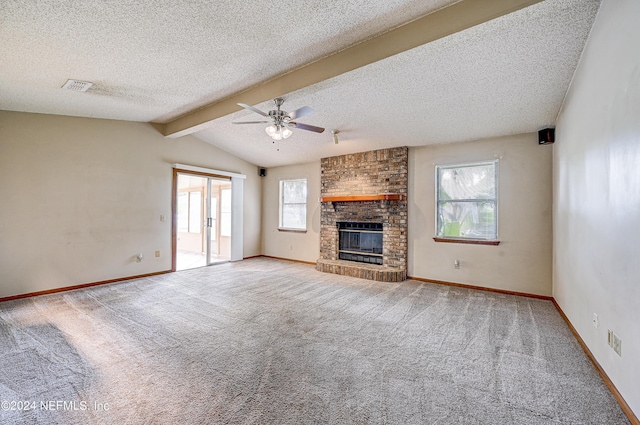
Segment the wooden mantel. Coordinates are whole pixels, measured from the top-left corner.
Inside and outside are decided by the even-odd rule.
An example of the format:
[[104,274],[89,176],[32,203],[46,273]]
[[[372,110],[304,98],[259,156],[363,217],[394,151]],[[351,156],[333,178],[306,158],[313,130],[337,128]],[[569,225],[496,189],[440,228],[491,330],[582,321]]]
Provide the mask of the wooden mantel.
[[401,201],[406,199],[406,195],[402,194],[394,193],[382,193],[384,194],[370,195],[360,195],[338,196],[325,196],[320,198],[320,202],[351,202],[374,201]]

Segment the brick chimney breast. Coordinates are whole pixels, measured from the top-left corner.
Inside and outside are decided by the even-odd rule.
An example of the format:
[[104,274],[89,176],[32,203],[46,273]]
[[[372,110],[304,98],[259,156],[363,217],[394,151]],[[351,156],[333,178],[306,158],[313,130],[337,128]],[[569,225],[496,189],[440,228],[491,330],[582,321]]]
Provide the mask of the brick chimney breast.
[[[408,147],[400,147],[326,158],[321,159],[321,198],[342,197],[350,200],[324,201],[321,206],[320,253],[316,268],[321,271],[387,282],[395,282],[405,280],[407,267],[407,208],[408,178]],[[369,264],[339,259],[339,237],[338,224],[341,222],[382,223],[383,235],[382,265]],[[388,197],[394,200],[366,200],[380,195],[384,198]]]

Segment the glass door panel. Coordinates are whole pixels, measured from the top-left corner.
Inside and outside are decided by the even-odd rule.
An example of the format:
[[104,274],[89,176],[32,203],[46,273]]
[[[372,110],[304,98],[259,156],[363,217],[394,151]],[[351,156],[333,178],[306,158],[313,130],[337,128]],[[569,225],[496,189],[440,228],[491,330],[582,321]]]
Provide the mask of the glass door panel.
[[221,179],[209,178],[208,197],[210,201],[208,207],[207,222],[208,230],[207,234],[208,242],[208,264],[212,264],[230,260],[230,236],[231,188],[230,181],[225,179]]
[[206,227],[204,222],[205,206],[205,197],[208,179],[197,176],[178,174],[177,195],[176,256],[176,270],[184,270],[203,266],[207,264],[206,249],[204,236]]

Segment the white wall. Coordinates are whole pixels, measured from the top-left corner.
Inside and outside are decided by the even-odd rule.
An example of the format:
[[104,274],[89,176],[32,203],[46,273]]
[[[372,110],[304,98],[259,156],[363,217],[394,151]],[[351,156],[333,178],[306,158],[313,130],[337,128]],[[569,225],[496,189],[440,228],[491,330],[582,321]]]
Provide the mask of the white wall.
[[[409,251],[408,274],[414,277],[451,282],[546,296],[551,296],[552,223],[551,218],[552,180],[552,146],[538,145],[537,133],[477,141],[415,148],[409,150],[409,174],[408,213]],[[499,246],[473,245],[435,242],[435,165],[442,165],[491,160],[499,158],[498,225]],[[460,269],[454,269],[453,263],[456,258],[460,261]]]
[[[554,296],[582,338],[637,416],[640,416],[640,84],[640,2],[636,0],[605,0],[602,4],[558,121],[554,154]],[[607,344],[607,328],[622,338],[622,358],[618,356]],[[597,313],[600,321],[598,330],[592,326],[593,313]]]
[[[314,262],[319,258],[320,208],[319,198],[320,194],[320,161],[300,165],[276,167],[267,169],[267,174],[262,181],[262,192],[263,196],[262,209],[262,224],[263,228],[262,251],[264,255],[310,262]],[[302,233],[282,231],[278,231],[279,217],[279,181],[283,179],[296,179],[298,178],[306,178],[308,187],[307,220],[307,233]]]
[[[191,136],[178,139],[165,139],[150,124],[0,111],[0,297],[166,270],[171,269],[171,212],[172,164],[176,162],[246,174],[244,221],[244,256],[260,255],[260,210],[261,184],[255,166],[237,158]],[[133,258],[138,253],[145,255],[142,263],[136,263]],[[161,251],[161,258],[153,257],[156,250]],[[160,215],[165,215],[166,221],[160,222]]]

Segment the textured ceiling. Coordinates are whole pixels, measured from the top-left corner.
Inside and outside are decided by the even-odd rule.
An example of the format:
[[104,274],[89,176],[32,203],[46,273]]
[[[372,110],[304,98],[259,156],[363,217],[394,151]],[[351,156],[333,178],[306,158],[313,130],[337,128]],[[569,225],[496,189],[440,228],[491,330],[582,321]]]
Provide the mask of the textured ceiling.
[[[453,3],[453,0],[317,1],[301,2],[292,7],[290,2],[190,1],[153,1],[153,9],[148,3],[131,1],[4,1],[0,5],[0,109],[113,119],[165,122],[212,102],[217,101]],[[599,6],[599,0],[547,0],[522,10],[322,82],[287,94],[284,109],[290,111],[308,104],[317,112],[299,121],[327,128],[325,133],[317,134],[296,129],[290,139],[272,143],[261,125],[234,126],[231,122],[263,118],[244,110],[215,120],[195,136],[253,163],[267,167],[311,161],[321,157],[401,145],[415,146],[469,140],[534,131],[546,125],[553,125]],[[59,89],[69,77],[95,83],[85,94]],[[333,144],[330,129],[339,129],[340,144]],[[274,108],[267,102],[254,106],[266,111]]]
[[[116,0],[1,0],[0,5],[0,87],[2,94],[0,109],[139,121],[165,121],[305,64],[452,3],[454,0],[388,0],[380,1],[356,0],[338,1],[328,0],[300,2],[293,7],[289,1],[256,2],[233,0],[198,0],[190,1],[156,0],[152,2]],[[59,90],[67,79],[78,79],[96,83],[85,96]]]

